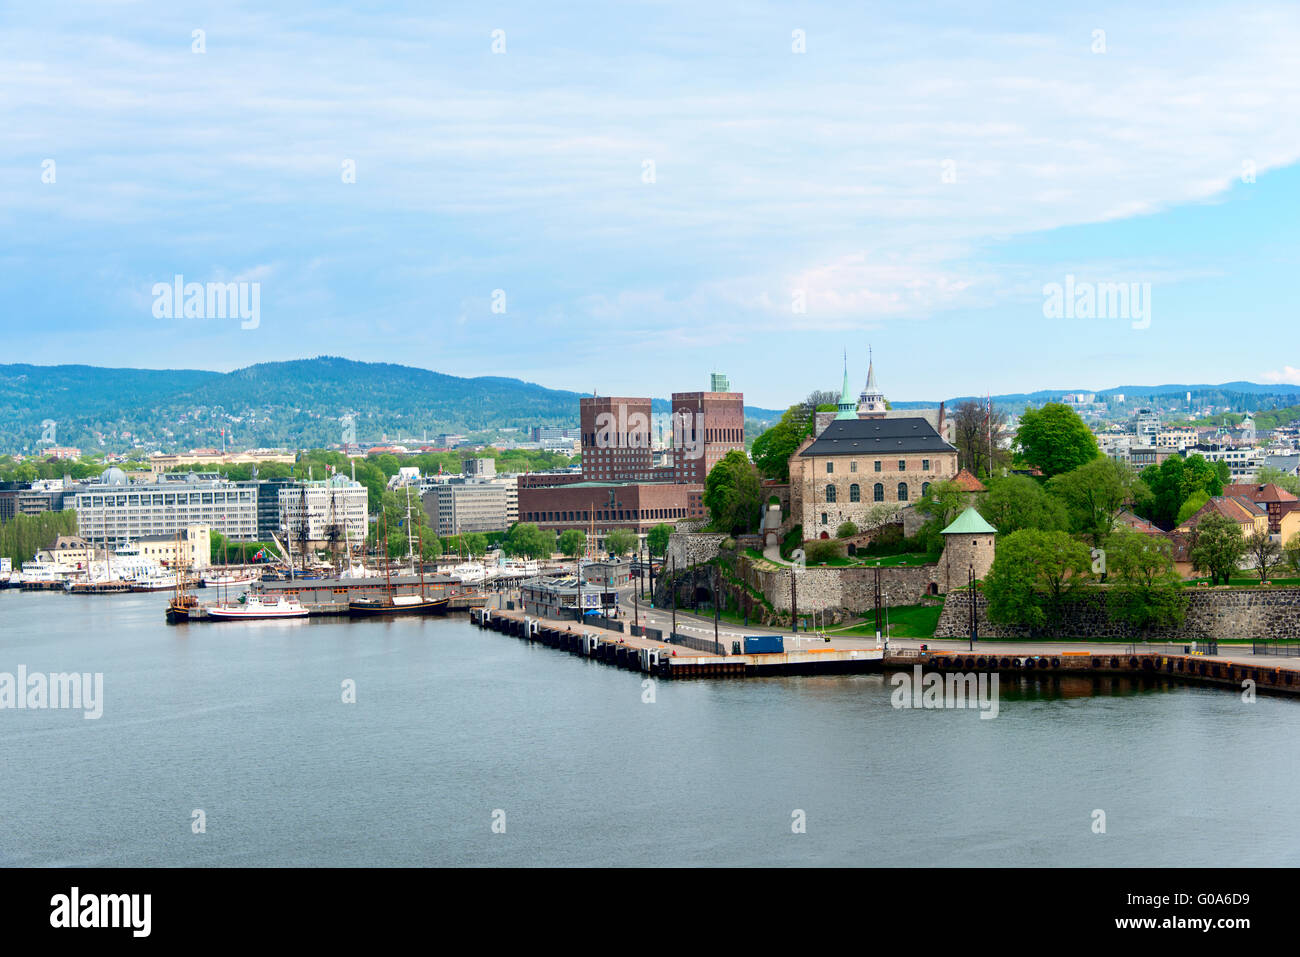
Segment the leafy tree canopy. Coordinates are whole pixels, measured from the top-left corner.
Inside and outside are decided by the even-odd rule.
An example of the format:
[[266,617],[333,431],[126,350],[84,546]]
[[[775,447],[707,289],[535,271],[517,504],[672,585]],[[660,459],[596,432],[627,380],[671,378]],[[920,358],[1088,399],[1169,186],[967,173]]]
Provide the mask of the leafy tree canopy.
[[1038,409],[1028,409],[1022,414],[1016,439],[1025,461],[1038,467],[1047,478],[1075,469],[1096,458],[1100,453],[1095,436],[1074,410],[1061,403],[1048,403]]

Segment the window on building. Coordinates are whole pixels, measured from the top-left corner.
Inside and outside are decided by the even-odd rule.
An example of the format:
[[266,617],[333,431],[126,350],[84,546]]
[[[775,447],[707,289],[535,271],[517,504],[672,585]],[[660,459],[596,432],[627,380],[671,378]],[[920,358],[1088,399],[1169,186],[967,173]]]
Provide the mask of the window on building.
[[833,461],[827,461],[826,466],[826,471],[828,474],[833,473],[833,465],[834,465]]
[[826,485],[826,494],[825,501],[832,503],[836,501],[836,489],[834,485]]
[[908,501],[908,488],[906,483],[900,482],[898,485],[898,501]]
[[880,483],[875,483],[873,491],[873,500],[876,502],[884,502],[884,486]]
[[923,496],[927,495],[930,487],[930,483],[926,482],[922,484],[921,490]]
[[857,463],[855,459],[850,462],[850,472],[857,472]]
[[930,471],[930,459],[922,459],[922,471]]
[[874,462],[874,472],[882,472],[882,463],[879,459]]
[[898,471],[906,471],[906,460],[898,460]]
[[850,485],[850,502],[860,502],[860,486],[855,483]]
[[821,513],[821,524],[826,526],[827,522],[827,513]]

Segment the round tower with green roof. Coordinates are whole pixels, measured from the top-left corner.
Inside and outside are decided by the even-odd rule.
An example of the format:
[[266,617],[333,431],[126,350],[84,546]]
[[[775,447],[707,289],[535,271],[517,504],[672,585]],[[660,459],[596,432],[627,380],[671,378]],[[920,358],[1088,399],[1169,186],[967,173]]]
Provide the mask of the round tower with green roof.
[[944,547],[937,569],[941,591],[948,592],[967,585],[969,569],[973,568],[977,579],[986,578],[994,560],[996,529],[985,520],[974,507],[967,507],[952,523],[941,532],[944,538]]

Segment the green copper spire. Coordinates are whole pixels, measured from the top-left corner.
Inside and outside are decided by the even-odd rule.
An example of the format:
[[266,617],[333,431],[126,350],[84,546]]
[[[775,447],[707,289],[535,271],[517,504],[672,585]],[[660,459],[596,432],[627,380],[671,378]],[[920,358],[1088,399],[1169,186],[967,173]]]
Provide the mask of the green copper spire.
[[836,420],[849,419],[857,419],[856,411],[857,405],[850,392],[847,365],[847,355],[845,351],[843,385],[837,408]]

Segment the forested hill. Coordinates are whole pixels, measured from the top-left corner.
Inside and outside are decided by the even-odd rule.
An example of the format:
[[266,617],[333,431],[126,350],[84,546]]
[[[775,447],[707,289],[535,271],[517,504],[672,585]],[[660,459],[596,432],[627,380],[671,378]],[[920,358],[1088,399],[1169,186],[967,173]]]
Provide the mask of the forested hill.
[[[357,442],[433,438],[441,432],[467,433],[534,426],[577,427],[579,393],[550,389],[516,379],[495,377],[462,378],[407,366],[321,357],[310,359],[258,364],[228,373],[193,370],[112,369],[80,365],[48,366],[0,365],[0,452],[38,450],[46,419],[55,422],[56,444],[121,452],[140,443],[149,450],[174,450],[221,445],[221,428],[225,426],[230,447],[327,447],[341,442],[343,415],[354,415]],[[668,402],[656,400],[655,411],[669,410]],[[753,414],[767,416],[768,410],[748,409]]]

